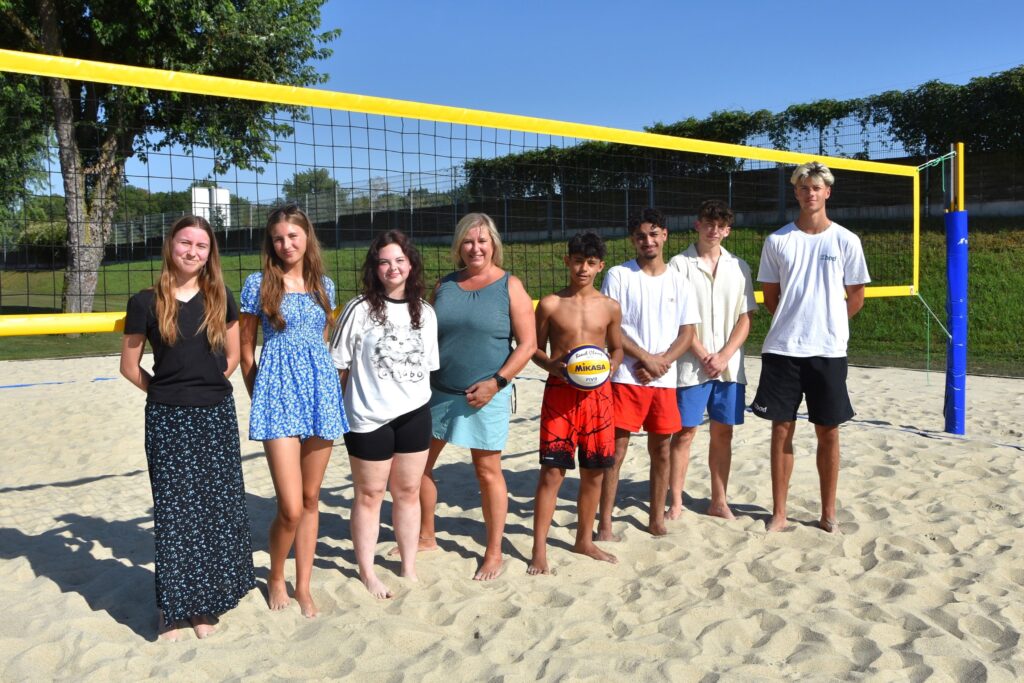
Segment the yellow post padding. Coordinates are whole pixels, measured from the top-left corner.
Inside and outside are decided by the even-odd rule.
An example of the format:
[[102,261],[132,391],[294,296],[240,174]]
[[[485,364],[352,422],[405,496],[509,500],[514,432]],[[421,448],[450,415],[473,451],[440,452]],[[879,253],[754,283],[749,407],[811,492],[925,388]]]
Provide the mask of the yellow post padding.
[[100,332],[118,332],[124,329],[125,312],[104,312],[98,313],[7,315],[0,315],[0,336],[95,333]]

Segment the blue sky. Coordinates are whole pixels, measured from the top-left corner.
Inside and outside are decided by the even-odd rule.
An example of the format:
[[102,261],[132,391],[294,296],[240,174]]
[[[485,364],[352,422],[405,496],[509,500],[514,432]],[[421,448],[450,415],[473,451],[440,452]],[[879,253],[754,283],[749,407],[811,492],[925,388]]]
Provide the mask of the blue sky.
[[323,28],[342,28],[343,34],[333,43],[334,57],[318,66],[331,76],[327,89],[635,129],[658,121],[671,122],[721,109],[781,110],[792,104],[827,98],[843,99],[874,94],[889,89],[909,89],[933,78],[956,84],[1024,63],[1024,3],[1017,1],[931,2],[879,1],[787,3],[746,0],[540,2],[533,0],[498,2],[329,0],[322,11]]

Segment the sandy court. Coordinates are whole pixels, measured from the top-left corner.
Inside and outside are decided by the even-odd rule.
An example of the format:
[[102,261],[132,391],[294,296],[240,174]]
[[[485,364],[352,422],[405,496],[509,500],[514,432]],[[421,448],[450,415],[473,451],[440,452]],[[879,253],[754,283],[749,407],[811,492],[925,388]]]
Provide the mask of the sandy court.
[[[1023,380],[969,377],[966,438],[942,433],[942,373],[851,368],[850,387],[858,417],[844,428],[838,514],[845,535],[832,538],[811,526],[820,513],[812,428],[804,420],[797,426],[797,459],[790,495],[791,531],[768,536],[763,525],[771,506],[767,423],[750,416],[736,431],[730,498],[741,518],[731,523],[700,514],[707,507],[706,430],[697,437],[687,488],[689,512],[660,540],[647,536],[647,459],[643,438],[634,437],[622,480],[617,526],[625,541],[605,547],[621,559],[615,567],[570,554],[575,522],[576,473],[570,473],[561,493],[548,555],[558,575],[530,578],[525,571],[530,552],[541,376],[532,365],[518,383],[518,405],[504,462],[510,493],[505,575],[490,584],[470,581],[481,551],[484,530],[475,477],[466,451],[449,446],[438,461],[440,551],[421,555],[418,587],[397,579],[398,562],[383,559],[381,578],[398,592],[390,602],[376,602],[357,580],[348,521],[352,494],[347,455],[339,444],[324,482],[320,542],[312,589],[323,613],[317,620],[302,619],[297,607],[271,615],[259,590],[221,620],[218,633],[206,641],[155,643],[151,501],[143,449],[143,395],[118,376],[116,357],[57,361],[0,362],[0,406],[5,420],[0,449],[0,680],[128,680],[183,675],[194,678],[344,678],[360,680],[695,680],[832,679],[1010,681],[1024,679],[1022,509],[1024,502]],[[243,438],[243,457],[259,585],[267,578],[267,527],[274,511],[273,489],[260,444]],[[236,372],[235,393],[244,438],[247,431],[248,401]],[[394,546],[389,525],[382,532],[381,553]],[[748,375],[756,383],[760,362],[748,359]]]

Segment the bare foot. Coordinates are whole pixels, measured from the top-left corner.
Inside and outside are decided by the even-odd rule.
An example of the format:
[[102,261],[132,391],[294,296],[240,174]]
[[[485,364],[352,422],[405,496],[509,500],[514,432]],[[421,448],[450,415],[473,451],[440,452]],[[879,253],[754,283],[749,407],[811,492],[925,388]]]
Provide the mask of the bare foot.
[[268,606],[273,611],[277,611],[285,609],[290,603],[290,599],[287,592],[287,586],[285,580],[283,579],[268,579],[267,585],[268,599]]
[[786,517],[784,516],[773,516],[766,524],[766,530],[769,532],[777,532],[785,530],[788,526]]
[[665,515],[666,520],[674,521],[681,518],[685,509],[681,504],[677,505],[673,504],[666,510]]
[[411,582],[415,583],[419,583],[418,575],[414,569],[405,570],[407,569],[402,569],[400,575],[403,578]]
[[480,565],[472,580],[483,581],[487,581],[495,579],[502,573],[504,566],[503,558],[500,553],[492,557],[485,553],[485,555]]
[[165,642],[177,642],[182,636],[178,622],[165,622],[162,610],[158,616],[158,640]]
[[602,542],[621,542],[623,538],[622,534],[613,534],[611,528],[603,529],[599,527],[596,536],[596,540]]
[[618,560],[616,556],[602,550],[592,543],[581,545],[574,545],[572,552],[584,555],[593,559],[600,561],[608,562],[612,564],[617,564]]
[[208,615],[199,615],[191,617],[190,621],[198,639],[204,639],[213,634],[216,630],[216,619]]
[[304,617],[311,619],[317,617],[319,613],[318,609],[314,602],[310,593],[297,590],[295,592],[295,598],[299,605],[301,613]]
[[[436,542],[436,537],[426,538],[421,536],[418,543],[417,552],[424,552],[435,551],[440,549]],[[391,557],[400,556],[400,549],[396,546],[387,552],[386,556]]]
[[821,519],[818,523],[819,528],[830,534],[841,534],[841,532],[838,523],[835,519]]
[[379,580],[375,574],[371,574],[365,577],[360,577],[362,582],[373,597],[380,599],[388,599],[392,598],[394,594]]
[[653,536],[663,536],[668,533],[667,529],[663,521],[654,522],[652,519],[649,523],[648,529],[649,533]]
[[713,505],[709,508],[707,513],[709,516],[713,516],[729,520],[735,520],[736,518],[727,504],[721,505]]
[[554,575],[555,571],[549,567],[545,551],[534,553],[527,567],[527,574],[532,576],[541,575]]

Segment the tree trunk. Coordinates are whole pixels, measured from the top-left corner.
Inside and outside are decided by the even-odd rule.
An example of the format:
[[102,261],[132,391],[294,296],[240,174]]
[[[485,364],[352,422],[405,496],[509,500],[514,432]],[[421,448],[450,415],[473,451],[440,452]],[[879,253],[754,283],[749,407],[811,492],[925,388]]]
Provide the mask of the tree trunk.
[[[67,225],[67,259],[62,296],[62,310],[66,313],[91,312],[106,242],[111,232],[113,213],[116,206],[116,187],[124,172],[124,158],[119,147],[126,142],[109,133],[99,151],[99,159],[94,167],[85,169],[76,134],[75,111],[68,80],[51,78],[46,79],[54,112],[54,126],[58,144],[58,152],[64,188]],[[52,0],[40,0],[40,11],[44,48],[49,54],[61,55],[60,39],[55,7]]]

